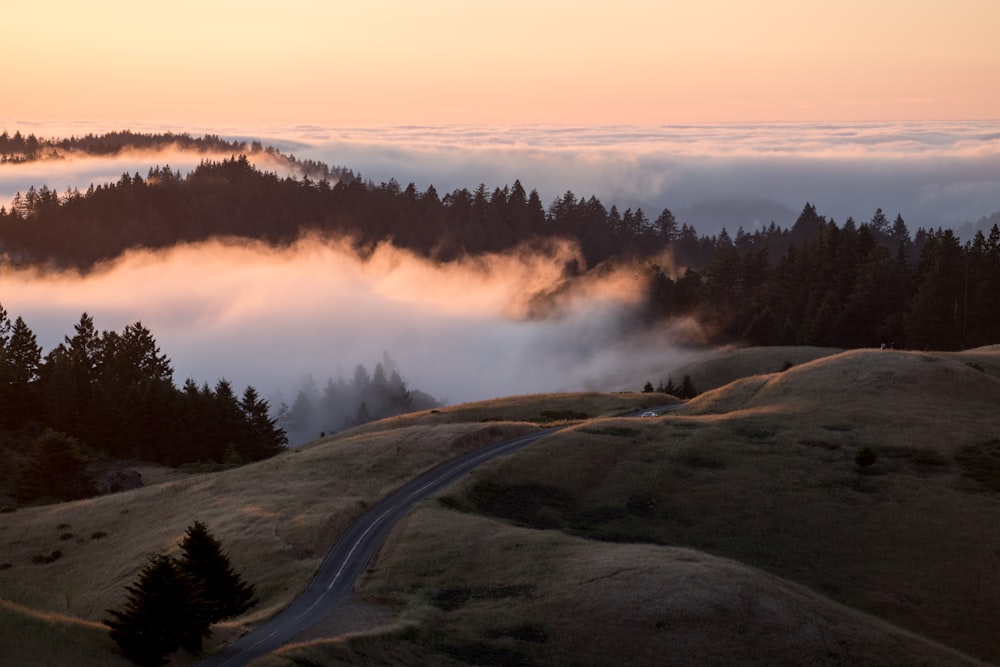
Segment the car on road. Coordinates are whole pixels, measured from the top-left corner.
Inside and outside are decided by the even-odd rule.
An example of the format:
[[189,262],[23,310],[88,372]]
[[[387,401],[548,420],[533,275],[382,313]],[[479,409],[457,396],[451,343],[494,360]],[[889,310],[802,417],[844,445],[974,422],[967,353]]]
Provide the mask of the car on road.
[[659,416],[659,413],[654,411],[648,411],[641,414],[641,418],[646,418],[655,417]]

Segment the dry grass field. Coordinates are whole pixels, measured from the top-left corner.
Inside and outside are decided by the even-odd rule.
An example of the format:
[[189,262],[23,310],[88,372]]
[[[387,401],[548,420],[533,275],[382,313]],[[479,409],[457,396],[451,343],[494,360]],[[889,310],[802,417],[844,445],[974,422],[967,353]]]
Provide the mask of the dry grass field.
[[[590,394],[528,397],[509,407],[502,400],[495,415],[484,405],[470,404],[402,417],[342,433],[260,463],[216,473],[185,476],[141,467],[145,479],[166,480],[137,490],[80,501],[0,512],[0,600],[14,605],[0,609],[0,638],[13,631],[24,649],[52,650],[49,634],[55,631],[68,642],[76,644],[74,664],[110,664],[107,634],[97,626],[108,608],[121,608],[125,595],[124,586],[134,582],[149,553],[174,552],[187,526],[196,520],[204,521],[228,551],[236,569],[257,586],[261,603],[242,618],[216,629],[217,642],[282,608],[303,588],[338,535],[370,505],[416,474],[456,455],[554,423],[566,423],[564,406],[577,405],[578,418],[621,413],[664,402],[662,396]],[[58,658],[52,663],[14,660],[3,653],[0,665],[67,664]],[[496,421],[498,415],[510,415],[514,421]]]
[[[376,610],[367,629],[336,637],[313,636],[259,662],[259,666],[363,664],[677,664],[955,665],[1000,662],[1000,389],[1000,346],[956,353],[776,349],[726,350],[685,370],[700,388],[714,387],[675,411],[653,419],[623,419],[617,415],[668,401],[658,394],[586,394],[519,397],[402,416],[338,434],[256,465],[172,480],[123,494],[0,514],[0,612],[0,639],[20,641],[18,664],[59,664],[58,656],[73,655],[75,665],[121,664],[97,622],[122,596],[151,551],[170,551],[193,519],[204,521],[227,548],[237,569],[258,586],[262,604],[216,632],[216,643],[278,609],[305,585],[327,547],[353,518],[404,480],[450,456],[545,425],[562,422],[568,428],[474,472],[413,512],[391,535],[358,587],[357,599]],[[860,467],[855,456],[864,447],[876,453],[874,464]]]

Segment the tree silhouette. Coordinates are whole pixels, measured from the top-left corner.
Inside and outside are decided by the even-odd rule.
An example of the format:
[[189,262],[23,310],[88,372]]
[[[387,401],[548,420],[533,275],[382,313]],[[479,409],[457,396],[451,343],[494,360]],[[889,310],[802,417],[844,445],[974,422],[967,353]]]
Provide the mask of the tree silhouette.
[[205,629],[202,617],[198,612],[182,573],[173,559],[164,555],[152,555],[140,574],[136,583],[125,587],[128,593],[124,610],[106,610],[112,617],[104,621],[110,629],[109,633],[130,660],[141,665],[161,665],[166,663],[166,656],[183,646],[189,646],[197,639],[198,645]]
[[187,530],[180,546],[182,554],[178,560],[162,554],[150,556],[136,583],[125,587],[128,594],[124,610],[106,610],[112,618],[105,620],[110,635],[133,662],[142,665],[160,665],[166,662],[165,657],[180,647],[194,654],[200,652],[203,638],[210,635],[210,626],[219,621],[239,615],[257,603],[253,585],[246,583],[233,569],[228,557],[203,523],[196,521]]
[[211,624],[240,615],[257,603],[254,586],[245,582],[232,566],[229,557],[223,552],[220,544],[201,521],[195,521],[187,530],[180,546],[182,554],[177,563],[180,570],[193,592],[193,598],[199,614],[204,618],[206,631]]

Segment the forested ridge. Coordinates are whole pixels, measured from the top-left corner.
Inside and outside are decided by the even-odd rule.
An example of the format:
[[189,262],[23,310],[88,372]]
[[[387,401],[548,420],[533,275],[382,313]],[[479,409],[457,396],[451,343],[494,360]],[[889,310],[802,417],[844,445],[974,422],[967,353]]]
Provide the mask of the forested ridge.
[[0,135],[0,163],[17,164],[48,160],[60,160],[80,156],[117,156],[129,151],[142,151],[153,152],[174,149],[197,153],[245,154],[258,157],[264,154],[275,164],[283,166],[304,176],[349,181],[356,176],[349,170],[330,166],[324,163],[312,160],[300,160],[258,140],[249,141],[225,140],[216,135],[207,134],[201,137],[194,137],[186,133],[138,133],[127,130],[57,139],[43,139],[32,134],[22,135],[18,130],[12,135],[6,129]]
[[[828,220],[808,202],[790,230],[771,225],[755,230],[704,236],[665,209],[654,218],[642,210],[608,208],[595,197],[579,197],[569,190],[546,207],[535,189],[528,192],[520,182],[490,190],[484,185],[440,195],[432,185],[423,191],[391,181],[377,185],[364,182],[347,169],[325,167],[322,178],[284,177],[257,168],[243,152],[226,160],[205,160],[187,175],[166,166],[151,168],[145,176],[125,174],[116,182],[60,194],[44,186],[17,195],[9,208],[0,208],[0,252],[8,264],[75,267],[84,271],[131,248],[162,248],[224,235],[288,245],[309,231],[352,239],[361,255],[383,240],[443,262],[468,254],[497,253],[555,237],[576,241],[584,263],[566,266],[567,277],[607,263],[639,262],[649,274],[649,318],[695,315],[708,327],[712,340],[762,345],[807,344],[852,347],[891,343],[899,347],[955,349],[1000,341],[1000,233],[996,226],[963,244],[951,230],[921,228],[912,234],[900,214],[891,221],[879,208],[864,222]],[[115,146],[132,141],[166,142],[175,136],[121,134],[75,141],[97,151],[106,143]],[[245,148],[210,137],[203,140],[216,147]]]
[[408,389],[387,353],[371,375],[362,363],[355,367],[351,381],[329,379],[321,392],[314,382],[301,389],[290,407],[282,403],[274,411],[252,385],[239,392],[224,378],[212,385],[189,378],[178,388],[170,359],[161,351],[151,331],[138,321],[119,331],[99,331],[90,315],[84,312],[71,334],[47,353],[42,350],[34,333],[21,316],[12,316],[0,304],[0,463],[0,498],[7,494],[22,504],[42,500],[70,500],[119,489],[98,487],[88,469],[91,464],[123,459],[153,462],[175,467],[190,464],[239,464],[265,459],[286,449],[290,434],[298,445],[321,434],[409,411],[434,407],[440,404],[423,392]]
[[180,389],[174,383],[170,360],[159,348],[151,332],[138,321],[120,331],[98,331],[92,317],[85,312],[64,341],[44,355],[35,335],[21,317],[12,318],[0,305],[0,450],[8,464],[3,474],[15,498],[23,502],[44,498],[69,500],[98,492],[84,473],[87,464],[100,458],[139,459],[174,466],[192,462],[243,463],[269,457],[285,449],[288,439],[265,401],[251,385],[240,394],[223,378],[211,386],[188,379]]

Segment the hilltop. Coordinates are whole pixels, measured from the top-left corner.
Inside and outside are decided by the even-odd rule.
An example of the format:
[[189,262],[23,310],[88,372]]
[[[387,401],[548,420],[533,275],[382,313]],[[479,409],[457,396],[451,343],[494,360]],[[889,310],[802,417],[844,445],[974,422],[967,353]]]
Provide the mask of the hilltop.
[[[243,617],[218,627],[209,647],[268,616],[302,588],[337,535],[370,504],[436,461],[555,422],[569,426],[518,453],[477,470],[413,512],[394,530],[360,583],[347,619],[331,619],[330,629],[349,626],[355,633],[329,637],[319,628],[260,664],[381,664],[404,661],[443,664],[776,664],[971,664],[1000,661],[998,584],[1000,475],[996,406],[1000,404],[1000,346],[950,353],[862,350],[809,352],[788,348],[725,350],[684,370],[706,391],[677,410],[652,419],[625,419],[619,415],[670,401],[664,394],[580,394],[529,396],[431,410],[366,424],[257,463],[220,473],[181,475],[131,492],[0,514],[0,598],[0,638],[19,637],[13,658],[25,664],[55,664],[70,651],[85,664],[114,664],[113,645],[98,625],[104,609],[118,605],[148,552],[170,550],[192,519],[212,527],[247,580],[256,582],[262,603]],[[866,446],[877,455],[873,465],[859,466],[855,455]],[[722,366],[741,369],[739,378],[723,379]],[[62,555],[48,563],[30,562],[58,550]]]

